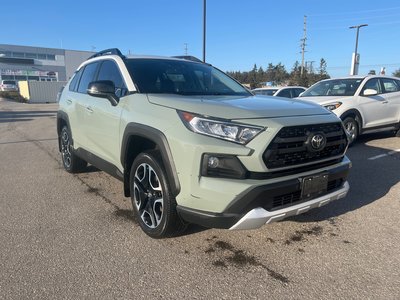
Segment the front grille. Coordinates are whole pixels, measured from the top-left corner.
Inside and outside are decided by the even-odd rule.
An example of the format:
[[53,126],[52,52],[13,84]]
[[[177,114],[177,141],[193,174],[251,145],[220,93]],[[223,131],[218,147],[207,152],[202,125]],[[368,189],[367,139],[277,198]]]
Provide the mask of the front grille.
[[[273,169],[300,165],[319,161],[344,155],[347,144],[347,139],[341,123],[330,123],[328,124],[320,124],[285,127],[281,129],[266,150],[263,155],[264,162],[269,169]],[[319,132],[323,132],[326,138],[326,146],[320,151],[310,151],[307,146],[306,143],[310,135]]]
[[[275,210],[283,208],[291,205],[310,200],[309,198],[307,199],[302,199],[301,196],[301,190],[298,190],[293,192],[273,197],[272,202],[273,203],[265,203],[263,207],[269,210]],[[329,181],[327,187],[327,191],[325,194],[330,192],[342,186],[344,181],[343,177],[338,179]],[[324,194],[320,195],[321,196]]]

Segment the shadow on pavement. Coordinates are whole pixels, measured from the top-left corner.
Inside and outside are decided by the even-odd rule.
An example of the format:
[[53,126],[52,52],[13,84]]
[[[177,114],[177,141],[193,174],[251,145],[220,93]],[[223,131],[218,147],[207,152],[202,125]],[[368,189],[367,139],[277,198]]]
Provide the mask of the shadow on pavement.
[[30,121],[35,119],[33,118],[46,117],[55,117],[56,115],[56,111],[0,111],[0,123],[18,122],[23,121]]
[[366,142],[382,137],[386,138],[393,137],[393,133],[381,133],[367,135],[360,138],[355,145],[348,150],[347,154],[353,165],[348,178],[350,186],[350,190],[346,198],[335,201],[327,205],[317,209],[311,210],[304,214],[286,219],[299,222],[312,222],[326,220],[358,209],[382,198],[389,192],[391,188],[400,182],[400,154],[388,155],[378,159],[368,160],[372,157],[390,152],[393,149],[388,149],[367,145]]

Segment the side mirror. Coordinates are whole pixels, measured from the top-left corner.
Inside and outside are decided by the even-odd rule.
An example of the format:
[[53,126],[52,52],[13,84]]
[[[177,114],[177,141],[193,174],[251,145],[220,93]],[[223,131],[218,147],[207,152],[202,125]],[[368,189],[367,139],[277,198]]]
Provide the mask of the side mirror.
[[119,99],[115,94],[115,86],[113,82],[109,80],[103,80],[99,81],[91,82],[88,87],[87,92],[90,95],[94,97],[104,98],[108,99],[112,106],[116,106],[118,103]]
[[374,89],[366,89],[365,91],[364,89],[363,96],[374,96],[378,94],[378,92]]

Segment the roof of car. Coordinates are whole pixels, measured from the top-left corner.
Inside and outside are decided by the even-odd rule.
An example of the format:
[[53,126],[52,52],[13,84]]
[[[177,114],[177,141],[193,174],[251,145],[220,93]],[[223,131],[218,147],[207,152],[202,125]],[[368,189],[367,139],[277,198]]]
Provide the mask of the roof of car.
[[276,86],[272,87],[268,87],[258,88],[253,89],[253,91],[264,90],[276,90],[284,88],[300,88],[305,89],[305,87],[299,86]]
[[347,76],[332,78],[321,80],[322,81],[334,80],[349,79],[357,79],[374,78],[384,78],[399,79],[399,78],[391,76],[383,75],[349,75],[351,76]]

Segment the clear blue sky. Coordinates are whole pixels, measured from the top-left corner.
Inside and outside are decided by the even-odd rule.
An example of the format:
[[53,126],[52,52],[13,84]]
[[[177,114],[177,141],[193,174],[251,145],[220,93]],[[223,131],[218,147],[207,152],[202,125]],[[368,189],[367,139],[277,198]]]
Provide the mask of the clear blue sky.
[[[348,30],[348,26],[368,23],[369,27],[361,28],[358,48],[361,55],[360,74],[366,74],[371,68],[379,71],[381,66],[385,66],[389,75],[400,66],[400,0],[373,1],[339,0],[332,1],[312,0],[285,1],[248,0],[207,0],[207,61],[225,71],[250,70],[254,64],[266,68],[269,62],[274,63],[282,62],[289,71],[296,60],[301,61],[300,40],[303,35],[303,16],[307,14],[307,44],[306,61],[314,61],[317,67],[321,56],[327,61],[329,74],[333,76],[348,75],[350,66],[351,57],[355,44],[355,30]],[[75,1],[22,0],[18,1],[1,1],[1,28],[0,43],[81,50],[100,50],[116,46],[124,53],[162,55],[180,55],[184,53],[184,43],[188,43],[188,54],[202,58],[202,16],[203,0],[153,0],[99,1],[87,0]]]

